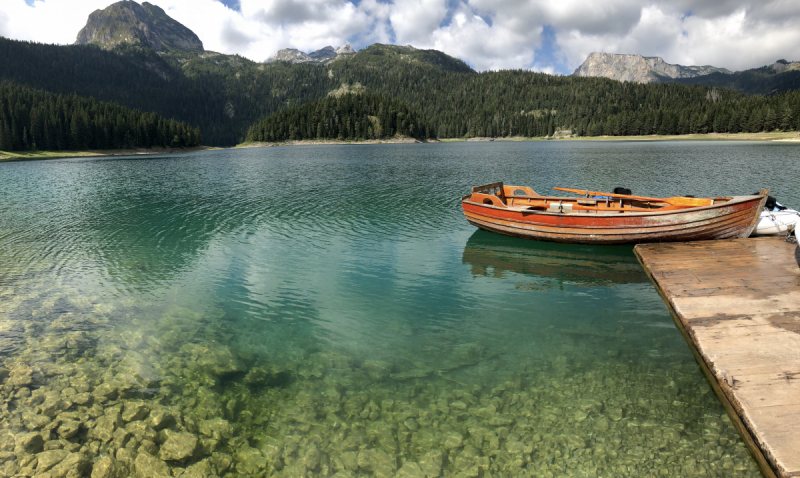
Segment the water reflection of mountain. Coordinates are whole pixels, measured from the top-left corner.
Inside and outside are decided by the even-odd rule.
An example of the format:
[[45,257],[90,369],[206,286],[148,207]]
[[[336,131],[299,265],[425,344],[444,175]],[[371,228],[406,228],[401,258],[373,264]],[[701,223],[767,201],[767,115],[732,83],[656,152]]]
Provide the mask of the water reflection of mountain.
[[634,255],[631,246],[604,246],[576,245],[542,242],[509,237],[478,230],[468,240],[462,255],[462,262],[471,265],[472,275],[502,277],[508,272],[525,275],[557,279],[585,286],[599,286],[615,284],[646,283],[648,279]]

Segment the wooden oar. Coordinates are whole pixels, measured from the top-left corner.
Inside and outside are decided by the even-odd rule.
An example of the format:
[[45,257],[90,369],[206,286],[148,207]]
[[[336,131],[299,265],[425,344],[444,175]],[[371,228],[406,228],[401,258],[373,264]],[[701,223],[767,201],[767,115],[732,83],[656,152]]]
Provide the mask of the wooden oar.
[[684,207],[695,207],[708,206],[713,204],[713,200],[705,198],[674,197],[666,198],[659,198],[645,197],[599,192],[565,188],[554,187],[555,190],[575,193],[576,194],[592,196],[603,196],[621,199],[628,199],[641,201],[662,202],[675,206]]
[[[537,204],[528,204],[528,206],[546,209],[550,206],[546,203],[549,201],[553,203],[566,200],[568,204],[573,204],[572,209],[577,210],[615,211],[619,212],[628,211],[653,211],[662,209],[664,208],[643,208],[630,206],[629,208],[617,208],[612,205],[608,207],[598,206],[589,206],[577,204],[578,198],[566,198],[558,196],[541,196],[515,195],[507,198],[508,199],[526,199],[541,200],[545,201],[545,205]],[[595,202],[599,202],[602,200],[595,200]]]
[[[577,211],[581,210],[592,211],[619,212],[656,212],[660,210],[659,208],[653,209],[633,207],[627,208],[603,207],[586,206],[573,204],[571,209],[565,208],[563,209]],[[549,210],[548,206],[542,205],[532,205],[528,208],[536,208],[545,211]]]

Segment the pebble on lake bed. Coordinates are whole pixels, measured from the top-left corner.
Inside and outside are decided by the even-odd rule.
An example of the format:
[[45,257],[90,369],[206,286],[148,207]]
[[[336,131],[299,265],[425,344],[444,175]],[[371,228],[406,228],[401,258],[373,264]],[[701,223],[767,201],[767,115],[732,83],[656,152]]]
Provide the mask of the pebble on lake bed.
[[[74,296],[70,314],[57,313],[58,327],[19,329],[26,343],[0,365],[0,477],[82,478],[165,477],[202,478],[264,477],[409,478],[467,477],[496,478],[578,476],[758,476],[757,468],[712,394],[697,392],[696,368],[679,361],[672,367],[650,365],[603,352],[604,361],[578,363],[565,356],[521,364],[511,377],[488,386],[468,383],[469,375],[477,369],[487,376],[501,371],[487,347],[476,343],[457,345],[436,367],[416,359],[396,364],[377,359],[359,361],[337,352],[301,350],[270,360],[225,343],[228,333],[217,309],[205,315],[178,306],[165,311],[154,324],[138,317],[148,314],[130,312],[130,329],[84,328],[76,335],[71,324],[100,323],[109,313],[124,314],[133,305],[101,304],[96,297]],[[28,316],[49,317],[58,302],[46,296],[13,302]]]

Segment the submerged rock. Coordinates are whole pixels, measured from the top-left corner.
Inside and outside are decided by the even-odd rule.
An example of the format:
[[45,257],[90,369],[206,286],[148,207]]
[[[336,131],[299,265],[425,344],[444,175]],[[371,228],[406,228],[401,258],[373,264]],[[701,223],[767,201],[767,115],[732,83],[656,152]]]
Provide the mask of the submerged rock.
[[70,454],[64,450],[51,450],[49,451],[45,451],[37,455],[38,464],[37,465],[37,472],[45,472],[60,462]]
[[420,468],[428,478],[436,478],[441,475],[442,468],[443,454],[437,447],[424,454],[419,460],[419,464]]
[[395,459],[390,455],[379,450],[371,449],[360,450],[357,456],[357,463],[360,468],[371,471],[376,478],[388,478],[392,477],[396,470],[397,464]]
[[457,448],[461,446],[463,442],[463,435],[455,431],[451,431],[445,435],[445,439],[443,444],[444,448],[449,449]]
[[97,419],[93,428],[90,433],[90,436],[102,442],[109,442],[113,437],[114,431],[123,424],[120,415],[117,413],[110,413],[112,414],[105,415]]
[[67,419],[62,421],[57,430],[58,435],[62,438],[66,439],[70,439],[76,435],[81,431],[82,427],[81,421]]
[[179,432],[177,433],[170,433],[167,439],[160,448],[159,458],[166,461],[180,461],[190,457],[194,454],[197,449],[198,440],[196,436],[190,433]]
[[91,478],[126,478],[128,474],[126,467],[110,456],[105,456],[101,458],[93,465],[92,470]]
[[260,450],[249,447],[242,447],[234,456],[236,463],[236,471],[241,474],[254,474],[266,468],[267,463],[263,455]]
[[88,473],[91,468],[91,461],[84,453],[70,453],[48,472],[50,478],[82,478]]
[[227,375],[244,371],[245,367],[236,355],[232,353],[228,347],[219,345],[204,345],[188,344],[181,349],[193,358],[189,363],[189,367],[195,370],[214,377],[223,377]]
[[155,408],[149,412],[149,416],[147,418],[146,423],[155,430],[160,430],[174,427],[179,422],[180,414],[165,408]]
[[121,417],[123,421],[128,422],[142,420],[150,413],[149,406],[143,401],[138,400],[134,401],[129,401],[125,403],[124,411],[122,412]]
[[199,432],[208,437],[218,440],[227,440],[231,438],[233,434],[233,428],[227,420],[220,418],[205,420],[201,420],[199,424]]
[[32,368],[26,365],[19,365],[10,371],[8,379],[6,380],[6,384],[17,389],[31,385],[33,382],[33,374],[34,372]]
[[413,462],[406,462],[400,469],[395,476],[395,478],[426,478],[426,474],[422,470],[418,464]]
[[166,463],[146,453],[139,453],[134,462],[135,472],[135,476],[138,478],[169,478],[171,475],[169,468]]
[[43,450],[44,440],[41,434],[37,432],[32,432],[28,433],[20,433],[15,438],[15,445],[24,451],[24,452],[33,454],[41,452]]

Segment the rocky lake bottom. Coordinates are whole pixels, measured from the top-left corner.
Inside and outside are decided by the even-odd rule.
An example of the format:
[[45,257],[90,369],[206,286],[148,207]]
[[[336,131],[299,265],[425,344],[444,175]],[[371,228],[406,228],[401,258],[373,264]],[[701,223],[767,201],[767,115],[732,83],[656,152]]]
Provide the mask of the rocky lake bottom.
[[[2,348],[11,355],[0,369],[2,406],[0,410],[0,476],[121,478],[126,477],[374,477],[378,478],[620,476],[758,476],[758,469],[694,363],[681,359],[642,360],[612,347],[603,357],[521,357],[495,352],[478,342],[461,344],[442,353],[434,363],[356,359],[338,351],[290,347],[277,354],[230,346],[234,331],[221,309],[196,310],[181,306],[159,308],[126,301],[111,303],[70,289],[53,291],[48,284],[21,283],[2,293]],[[566,352],[579,347],[564,330],[551,336]],[[127,319],[124,327],[110,327],[120,317]]]

